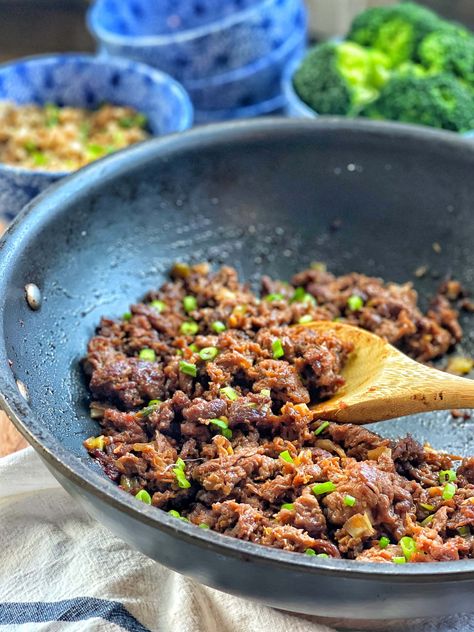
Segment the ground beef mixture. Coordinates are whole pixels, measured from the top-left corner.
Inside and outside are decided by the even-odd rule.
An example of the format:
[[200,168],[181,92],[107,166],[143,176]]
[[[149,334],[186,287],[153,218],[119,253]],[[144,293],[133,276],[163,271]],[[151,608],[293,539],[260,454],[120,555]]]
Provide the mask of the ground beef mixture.
[[453,560],[474,557],[474,458],[466,458],[455,469],[452,457],[422,446],[410,437],[395,441],[384,439],[360,426],[340,425],[313,418],[309,404],[331,396],[344,383],[340,373],[352,348],[329,333],[319,334],[301,325],[312,320],[340,319],[375,332],[418,360],[427,362],[443,354],[462,337],[454,302],[467,300],[454,280],[444,283],[425,315],[417,307],[417,294],[410,284],[394,285],[356,273],[336,278],[318,264],[296,275],[290,284],[263,277],[261,297],[239,282],[235,270],[225,267],[213,274],[205,263],[191,267],[180,263],[173,268],[170,282],[150,293],[119,320],[102,319],[96,335],[90,340],[84,365],[92,397],[91,412],[101,425],[102,435],[86,440],[85,446],[111,479],[138,499],[170,513],[173,517],[240,539],[309,555],[395,563]]

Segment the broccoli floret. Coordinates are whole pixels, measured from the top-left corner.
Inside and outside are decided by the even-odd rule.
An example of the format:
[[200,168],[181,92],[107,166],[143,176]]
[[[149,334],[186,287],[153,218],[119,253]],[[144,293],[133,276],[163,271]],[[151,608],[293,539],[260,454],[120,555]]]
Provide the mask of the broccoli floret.
[[346,115],[353,116],[357,114],[363,106],[372,101],[378,96],[378,91],[388,79],[389,75],[388,69],[389,65],[388,61],[382,53],[369,49],[365,49],[353,43],[347,42],[338,43],[330,42],[315,47],[309,52],[296,72],[293,79],[295,90],[303,101],[318,113],[323,114]]
[[411,2],[404,2],[397,5],[373,8],[360,13],[353,22],[347,38],[363,46],[370,46],[386,54],[393,68],[406,61],[419,61],[419,47],[424,38],[434,32],[445,30],[453,32],[466,33],[465,29],[443,20],[433,12],[426,8]]
[[447,74],[433,75],[419,75],[414,73],[407,72],[394,74],[382,90],[377,101],[367,106],[361,114],[374,119],[384,119],[409,123],[421,124],[453,131],[463,132],[474,128],[474,101],[471,91],[455,78]]
[[453,75],[467,83],[470,87],[474,87],[474,37],[464,37],[460,36],[456,33],[443,31],[431,34],[421,43],[420,50],[420,57],[422,65],[431,73],[448,73]]

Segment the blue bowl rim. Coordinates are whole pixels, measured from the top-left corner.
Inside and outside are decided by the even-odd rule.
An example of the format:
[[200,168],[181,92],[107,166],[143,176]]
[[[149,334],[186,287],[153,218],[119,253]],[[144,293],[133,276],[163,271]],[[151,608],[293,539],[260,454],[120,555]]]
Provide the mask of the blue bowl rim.
[[[146,64],[117,56],[103,56],[80,52],[71,52],[69,53],[50,53],[28,56],[11,60],[0,64],[0,73],[4,68],[13,67],[19,64],[27,64],[31,62],[52,61],[58,62],[80,60],[88,62],[93,65],[98,64],[110,65],[120,70],[132,70],[144,75],[148,75],[156,83],[168,82],[183,101],[183,109],[184,119],[176,133],[192,127],[194,108],[189,95],[182,84],[170,75]],[[55,171],[30,169],[23,167],[10,165],[0,162],[0,172],[17,176],[26,176],[43,177],[49,180],[57,179],[74,173],[78,169]],[[124,151],[129,148],[125,148],[117,151]],[[8,100],[7,98],[1,100]]]
[[[195,109],[196,119],[200,113],[211,116],[215,115],[224,117],[230,114],[234,115],[238,113],[234,118],[236,119],[253,118],[264,114],[268,114],[275,110],[284,108],[287,102],[284,94],[279,94],[270,99],[246,106],[235,108],[230,108],[211,110],[207,110]],[[227,119],[221,118],[223,119],[218,118],[217,122],[223,122]],[[210,119],[209,122],[203,123],[198,123],[198,125],[211,124]],[[215,123],[217,121],[211,121]]]
[[[290,37],[279,46],[266,55],[251,63],[231,70],[227,72],[195,80],[183,80],[183,85],[189,90],[204,89],[208,87],[217,87],[225,84],[247,79],[250,76],[272,65],[301,44],[305,45],[307,40],[306,27],[300,29],[294,30]],[[305,15],[304,7],[301,12]]]
[[[185,42],[207,36],[232,27],[258,14],[263,10],[271,9],[278,0],[260,0],[258,4],[232,14],[220,20],[216,20],[202,26],[190,29],[186,29],[168,34],[147,35],[141,36],[117,34],[98,24],[98,16],[99,6],[102,0],[97,0],[88,10],[86,16],[86,24],[92,35],[101,42],[125,46],[138,46],[142,47],[175,45],[181,42]],[[290,3],[296,3],[300,0],[286,0]]]

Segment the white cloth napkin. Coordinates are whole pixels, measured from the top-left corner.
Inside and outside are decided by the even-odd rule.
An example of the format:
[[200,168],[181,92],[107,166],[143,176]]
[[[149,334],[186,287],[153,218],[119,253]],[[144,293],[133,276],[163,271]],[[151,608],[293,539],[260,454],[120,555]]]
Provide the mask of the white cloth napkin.
[[[289,614],[243,600],[200,585],[165,568],[134,550],[88,516],[58,484],[32,450],[28,449],[0,460],[0,630],[24,632],[116,632],[255,632],[330,632],[334,630],[314,618]],[[441,621],[364,625],[364,629],[382,631],[403,630],[413,632],[474,632],[474,617],[461,616]],[[361,626],[345,624],[343,629],[354,631]]]

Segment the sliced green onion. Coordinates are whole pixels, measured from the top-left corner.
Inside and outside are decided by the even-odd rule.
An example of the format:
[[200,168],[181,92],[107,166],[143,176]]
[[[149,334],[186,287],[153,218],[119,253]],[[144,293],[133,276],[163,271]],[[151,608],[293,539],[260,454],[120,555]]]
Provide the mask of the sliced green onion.
[[428,516],[419,524],[424,527],[428,526],[433,520],[434,519],[434,515],[432,514]]
[[191,484],[186,477],[185,470],[185,465],[184,461],[180,458],[178,458],[176,463],[176,467],[172,470],[176,477],[177,482],[179,487],[183,489],[191,488]]
[[183,459],[179,457],[178,458],[176,462],[176,467],[183,470],[185,469],[185,463]]
[[456,486],[452,483],[449,482],[444,485],[442,496],[444,500],[451,500],[454,496],[457,490]]
[[238,398],[238,394],[236,390],[229,386],[220,389],[220,393],[224,395],[228,399],[232,401],[234,401]]
[[31,154],[36,151],[37,151],[38,147],[36,143],[35,142],[31,140],[28,140],[24,142],[23,146],[27,153]]
[[417,548],[415,540],[411,537],[405,536],[400,539],[399,544],[406,559],[408,561],[410,560],[413,554],[417,552]]
[[228,429],[228,422],[221,418],[213,418],[215,419],[210,419],[209,422],[214,425],[221,429],[221,434],[228,439],[232,439],[232,430]]
[[161,402],[161,400],[151,400],[148,405],[149,406],[145,407],[139,411],[138,415],[141,417],[146,417],[153,413],[156,409],[156,408]]
[[47,127],[53,127],[58,125],[59,121],[59,116],[60,112],[59,107],[52,103],[45,104],[46,124]]
[[466,537],[470,535],[470,530],[469,526],[465,525],[458,528],[457,529],[458,533],[463,537]]
[[183,356],[183,350],[181,349],[177,349],[176,351],[176,355],[181,356]]
[[199,355],[202,360],[206,361],[210,361],[214,360],[217,356],[219,352],[217,348],[215,347],[205,347],[199,351]]
[[190,376],[195,377],[197,376],[197,369],[196,365],[183,360],[179,362],[179,370],[183,373]]
[[38,151],[36,151],[31,154],[33,159],[34,164],[37,166],[43,166],[47,164],[48,164],[48,159],[44,152]]
[[266,397],[271,397],[271,390],[269,389],[262,389],[259,394]]
[[384,536],[382,536],[379,541],[379,543],[378,543],[380,548],[383,549],[388,548],[386,547],[390,544],[390,540],[388,537]]
[[392,558],[392,562],[396,564],[405,564],[406,562],[406,558],[401,556],[397,556]]
[[150,304],[150,306],[158,312],[160,313],[165,310],[166,306],[166,305],[163,301],[159,300],[153,300]]
[[198,346],[194,343],[193,343],[188,346],[188,348],[194,353],[198,353],[199,351],[199,350]]
[[456,472],[453,470],[443,470],[439,472],[439,480],[440,484],[442,484],[448,482],[453,482],[456,480],[457,476]]
[[325,272],[327,271],[327,267],[325,263],[321,262],[312,262],[310,266],[311,268],[312,269],[323,272]]
[[266,295],[264,298],[264,300],[268,302],[272,302],[277,301],[284,300],[284,296],[280,293],[273,293]]
[[420,503],[420,507],[428,511],[433,511],[435,508],[435,506],[431,504],[424,503]]
[[317,304],[315,297],[308,293],[307,292],[303,298],[302,302],[310,304],[314,306],[318,305]]
[[162,400],[156,399],[154,399],[149,401],[148,406],[155,406],[163,402],[160,401]]
[[146,504],[151,505],[151,497],[149,493],[144,489],[141,489],[134,497]]
[[210,529],[209,525],[208,525],[205,523],[200,523],[198,526],[199,528],[204,529]]
[[185,296],[183,299],[183,307],[186,313],[188,313],[197,309],[197,299],[193,296],[188,295],[190,296]]
[[283,459],[285,461],[289,463],[293,463],[294,461],[288,450],[285,450],[279,454],[279,457]]
[[346,496],[345,494],[343,501],[344,505],[345,505],[349,507],[353,507],[356,503],[356,498],[351,495],[347,494]]
[[291,300],[291,302],[295,302],[302,301],[304,298],[306,294],[306,290],[302,287],[297,287],[299,288],[296,288]]
[[129,312],[127,312],[122,315],[123,320],[130,321],[132,317],[132,314]]
[[326,553],[319,553],[321,554],[317,554],[316,557],[321,558],[329,558],[330,556]]
[[183,322],[180,327],[180,332],[184,335],[194,335],[199,331],[199,327],[197,323],[193,321],[189,321],[187,322]]
[[174,510],[169,510],[168,512],[171,516],[176,518],[181,519],[182,517],[178,511]]
[[298,324],[305,324],[313,321],[314,319],[312,315],[306,314],[307,315],[303,315],[298,321]]
[[214,332],[219,334],[220,333],[224,332],[226,329],[226,325],[221,321],[215,321],[211,324],[211,328]]
[[316,552],[311,548],[309,548],[305,550],[305,554],[311,556],[316,556]]
[[277,339],[273,341],[272,346],[273,357],[274,359],[278,359],[284,356],[284,351],[283,346],[281,340],[277,338]]
[[316,436],[320,434],[330,425],[328,421],[323,421],[319,426],[314,432],[314,433]]
[[312,492],[316,495],[320,495],[332,492],[336,490],[336,486],[333,482],[329,481],[326,482],[317,484],[312,487]]
[[292,503],[286,503],[281,506],[281,510],[286,510],[290,511],[294,510],[294,504]]
[[136,127],[143,128],[147,125],[147,116],[141,113],[136,113],[138,114],[123,117],[118,120],[118,125],[124,129],[129,129],[136,126]]
[[363,307],[364,303],[363,299],[359,296],[357,295],[353,295],[348,298],[347,303],[348,306],[351,311],[357,311],[361,309]]
[[156,359],[156,355],[154,349],[144,348],[139,353],[139,358],[142,360],[150,362],[154,362]]
[[104,155],[107,151],[107,149],[103,146],[99,144],[95,143],[89,143],[86,147],[88,153],[90,157],[94,158],[98,158]]

